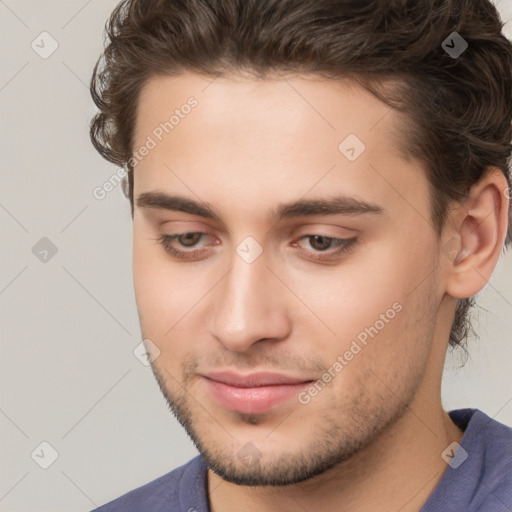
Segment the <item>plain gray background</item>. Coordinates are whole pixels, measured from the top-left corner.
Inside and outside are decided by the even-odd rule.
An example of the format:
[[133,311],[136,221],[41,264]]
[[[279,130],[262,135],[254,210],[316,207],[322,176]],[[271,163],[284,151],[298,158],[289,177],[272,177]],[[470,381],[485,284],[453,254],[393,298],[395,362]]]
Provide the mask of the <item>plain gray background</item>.
[[[149,368],[143,365],[132,352],[141,342],[131,278],[131,222],[128,203],[119,186],[100,201],[91,192],[119,169],[100,158],[89,142],[88,125],[94,110],[88,89],[92,68],[102,48],[104,23],[118,0],[56,1],[0,0],[1,57],[0,102],[2,117],[0,215],[3,249],[0,277],[2,335],[0,412],[1,452],[0,511],[88,511],[183,464],[198,452],[169,411]],[[512,312],[512,253],[502,259],[490,283],[480,295],[479,304],[489,311],[480,311],[476,325],[481,339],[470,341],[470,359],[463,368],[457,368],[459,357],[448,357],[443,389],[445,409],[473,406],[512,426],[512,382],[510,377]],[[497,2],[504,21],[512,18],[512,0]],[[40,55],[57,43],[59,47],[45,59]],[[53,449],[59,456],[46,470],[39,466],[51,462]],[[511,21],[505,31],[512,38]]]

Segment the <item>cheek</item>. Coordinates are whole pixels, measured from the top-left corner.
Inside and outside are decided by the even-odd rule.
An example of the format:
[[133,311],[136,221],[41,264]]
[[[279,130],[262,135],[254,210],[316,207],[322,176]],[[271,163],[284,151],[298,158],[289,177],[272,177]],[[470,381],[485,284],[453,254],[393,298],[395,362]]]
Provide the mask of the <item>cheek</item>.
[[[331,267],[295,276],[296,292],[317,318],[308,321],[315,328],[316,352],[324,354],[323,360],[329,364],[348,351],[356,352],[358,359],[363,352],[368,352],[367,357],[374,357],[393,366],[407,355],[407,347],[402,344],[411,333],[425,330],[421,324],[422,310],[426,309],[425,301],[432,292],[432,258],[421,243],[412,248],[403,240],[394,240],[386,244],[376,244],[372,247],[368,245],[339,267]],[[429,337],[424,333],[418,337],[424,340]]]
[[172,343],[174,355],[183,347],[194,347],[194,338],[202,337],[203,322],[197,320],[197,315],[201,314],[208,300],[207,295],[218,279],[218,273],[191,264],[172,262],[162,247],[152,240],[148,240],[148,236],[134,237],[133,254],[133,278],[136,302],[143,335],[158,344],[164,352]]
[[294,291],[309,309],[318,319],[318,328],[325,334],[332,336],[353,337],[364,328],[374,324],[396,301],[403,302],[407,288],[401,271],[398,277],[395,269],[386,269],[386,263],[381,250],[378,258],[372,259],[371,254],[362,252],[338,266],[318,268],[289,277],[294,284]]
[[133,247],[133,278],[136,302],[143,331],[145,336],[161,338],[174,324],[179,319],[180,305],[187,301],[186,295],[189,288],[184,287],[177,272],[165,260],[165,254],[161,254],[162,249],[156,242],[145,237],[139,236],[135,233]]
[[189,310],[197,300],[193,291],[193,286],[186,286],[186,279],[175,266],[170,266],[165,259],[165,254],[161,256],[157,254],[159,249],[152,246],[145,241],[134,240],[133,255],[133,278],[137,308],[143,337],[150,340],[158,349],[158,357],[151,362],[164,381],[167,388],[178,392],[180,388],[176,381],[181,382],[183,378],[182,371],[183,361],[190,356],[190,349],[194,346],[191,342],[191,333],[183,327],[187,324],[183,320]]

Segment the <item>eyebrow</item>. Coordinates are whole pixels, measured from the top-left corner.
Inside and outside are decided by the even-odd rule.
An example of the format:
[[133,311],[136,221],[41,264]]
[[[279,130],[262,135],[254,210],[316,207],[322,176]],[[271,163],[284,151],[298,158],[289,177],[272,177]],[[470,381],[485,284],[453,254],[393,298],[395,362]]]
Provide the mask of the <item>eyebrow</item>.
[[[350,216],[365,214],[386,214],[385,210],[381,206],[354,198],[345,196],[337,196],[328,198],[308,199],[301,199],[294,202],[279,205],[276,209],[272,208],[268,211],[268,218],[274,221],[281,221],[287,219],[304,216],[327,215],[340,214]],[[211,207],[204,203],[197,202],[191,199],[180,196],[172,196],[159,192],[144,192],[138,196],[136,203],[139,208],[178,211],[222,222],[221,218]]]

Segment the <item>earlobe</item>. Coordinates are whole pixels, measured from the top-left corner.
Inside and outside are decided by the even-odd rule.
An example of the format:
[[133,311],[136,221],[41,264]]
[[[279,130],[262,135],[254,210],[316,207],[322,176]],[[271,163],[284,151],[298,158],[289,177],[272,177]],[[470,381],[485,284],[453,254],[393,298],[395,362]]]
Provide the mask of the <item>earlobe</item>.
[[507,182],[503,173],[498,168],[489,168],[482,178],[471,189],[466,199],[452,216],[449,223],[453,227],[447,235],[451,237],[446,246],[450,244],[457,249],[452,251],[448,266],[448,276],[446,292],[453,297],[460,299],[470,297],[481,291],[490,279],[503,248],[507,233],[508,225],[509,200],[507,192]]

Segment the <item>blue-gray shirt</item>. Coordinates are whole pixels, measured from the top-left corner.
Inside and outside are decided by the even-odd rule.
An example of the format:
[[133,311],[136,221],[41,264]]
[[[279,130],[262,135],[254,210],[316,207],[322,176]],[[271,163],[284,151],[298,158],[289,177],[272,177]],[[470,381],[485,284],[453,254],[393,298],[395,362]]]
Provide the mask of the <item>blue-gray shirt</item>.
[[[458,450],[449,449],[443,453],[448,466],[440,481],[420,512],[512,512],[512,429],[494,420],[479,410],[472,409],[450,411],[450,417],[459,428],[465,432]],[[91,512],[210,512],[207,494],[207,467],[202,457],[198,455],[187,463],[160,477],[96,509]]]

